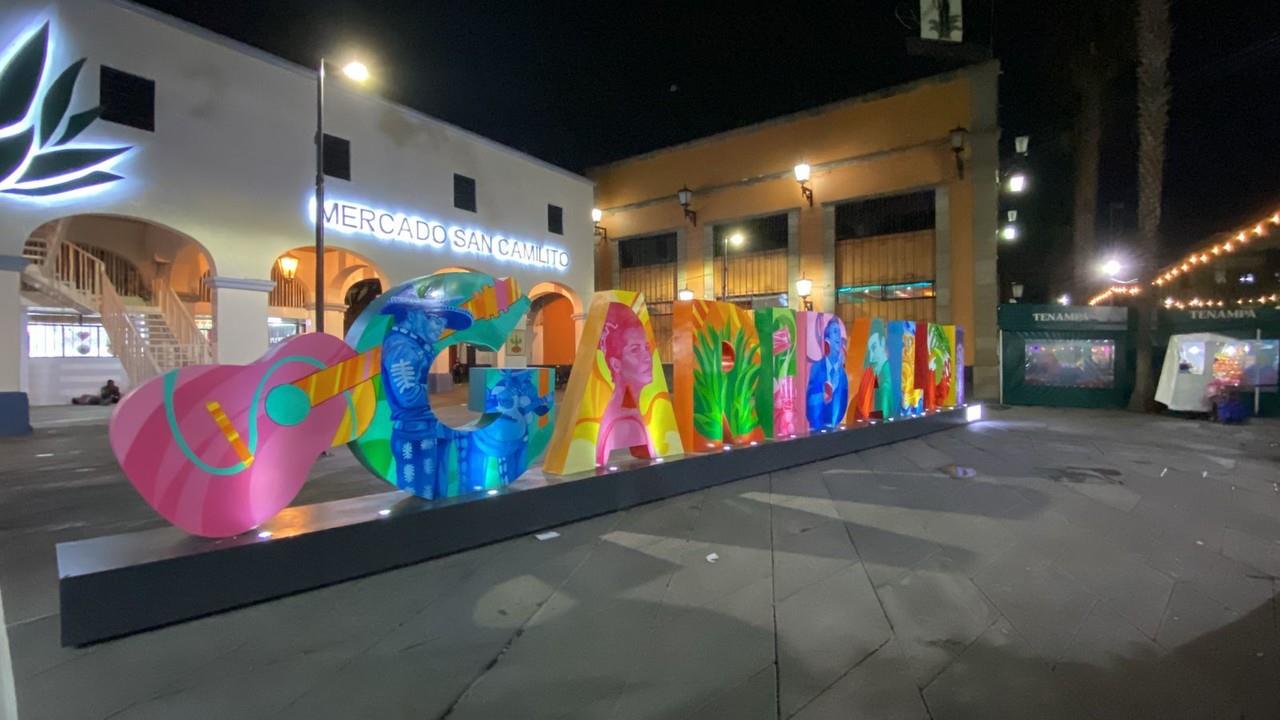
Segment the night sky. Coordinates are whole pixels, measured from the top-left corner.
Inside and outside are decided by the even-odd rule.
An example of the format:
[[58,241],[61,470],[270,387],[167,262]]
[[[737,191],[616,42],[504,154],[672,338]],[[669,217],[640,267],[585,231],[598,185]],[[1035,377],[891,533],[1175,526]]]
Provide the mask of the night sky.
[[[894,15],[919,6],[912,1],[772,3],[760,10],[739,2],[517,2],[386,0],[378,3],[330,0],[144,0],[145,4],[298,63],[313,66],[321,53],[336,59],[353,50],[368,60],[387,97],[572,170],[687,140],[951,69],[955,63],[909,56],[904,41],[912,33]],[[1210,233],[1243,224],[1280,206],[1280,101],[1280,2],[1174,0],[1173,99],[1166,177],[1164,247],[1169,258]],[[1066,30],[1083,4],[1120,0],[1043,1],[996,0],[993,51],[1002,64],[1000,118],[1008,153],[1015,135],[1030,134],[1034,193],[1019,203],[1028,231],[1016,247],[1002,246],[1002,274],[1028,282],[1028,295],[1048,290],[1036,268],[1064,252],[1070,224],[1072,94],[1065,75],[1071,35]],[[1099,203],[1099,243],[1122,247],[1133,232],[1136,197],[1133,61],[1127,57],[1109,95]],[[965,0],[967,39],[990,47],[993,38],[990,0]]]

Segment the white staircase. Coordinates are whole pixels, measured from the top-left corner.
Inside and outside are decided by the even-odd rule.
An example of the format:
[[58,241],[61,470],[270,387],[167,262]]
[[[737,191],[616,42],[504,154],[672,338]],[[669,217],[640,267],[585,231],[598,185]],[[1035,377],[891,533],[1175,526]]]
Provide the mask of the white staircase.
[[153,282],[151,305],[127,304],[118,294],[107,273],[103,262],[78,246],[65,240],[66,220],[43,227],[27,240],[23,255],[32,261],[23,273],[24,294],[42,306],[72,308],[83,313],[100,315],[114,354],[118,357],[134,387],[150,378],[179,367],[213,362],[213,346],[196,325],[189,311],[169,285],[161,280]]

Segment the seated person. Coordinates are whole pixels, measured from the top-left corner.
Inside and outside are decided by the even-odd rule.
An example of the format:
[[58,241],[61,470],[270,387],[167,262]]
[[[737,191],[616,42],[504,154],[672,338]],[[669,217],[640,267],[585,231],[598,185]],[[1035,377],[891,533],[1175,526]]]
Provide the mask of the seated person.
[[108,379],[106,383],[100,390],[98,395],[83,394],[72,399],[73,405],[109,405],[118,403],[121,398],[121,394],[119,386],[114,383],[114,380]]

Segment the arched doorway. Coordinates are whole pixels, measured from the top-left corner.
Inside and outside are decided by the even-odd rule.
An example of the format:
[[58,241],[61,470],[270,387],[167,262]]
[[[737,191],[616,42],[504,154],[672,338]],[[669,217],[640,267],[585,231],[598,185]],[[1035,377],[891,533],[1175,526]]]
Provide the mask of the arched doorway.
[[528,364],[561,367],[572,366],[575,357],[583,310],[581,301],[575,292],[560,283],[542,282],[530,289],[531,306],[527,323],[527,342]]
[[[314,327],[316,315],[314,284],[316,264],[314,247],[298,247],[281,254],[271,263],[271,279],[277,283],[268,298],[268,339],[273,344]],[[344,336],[354,318],[375,297],[389,287],[386,275],[366,257],[341,247],[326,245],[324,266],[325,282],[325,331],[330,334]]]
[[371,302],[385,291],[381,278],[371,278],[358,280],[347,289],[344,294],[344,302],[347,306],[344,315],[343,331],[344,337],[354,322]]
[[208,278],[215,274],[212,256],[199,242],[184,233],[146,219],[116,215],[84,214],[55,219],[36,228],[25,242],[23,254],[30,261],[23,273],[21,286],[26,330],[20,349],[24,362],[24,376],[31,404],[64,404],[80,394],[95,395],[108,378],[126,389],[174,368],[214,361],[216,332]]

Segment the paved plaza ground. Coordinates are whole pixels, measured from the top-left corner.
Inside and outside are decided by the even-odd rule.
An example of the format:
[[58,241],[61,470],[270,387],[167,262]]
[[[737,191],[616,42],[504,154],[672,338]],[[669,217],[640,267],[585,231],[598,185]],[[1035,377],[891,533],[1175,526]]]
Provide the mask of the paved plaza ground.
[[[158,520],[114,469],[101,423],[55,423],[30,439],[0,442],[0,587],[21,720],[181,718],[735,718],[1279,718],[1280,704],[1280,423],[1258,421],[1239,427],[1122,412],[990,408],[985,422],[718,487],[559,528],[555,539],[519,538],[403,569],[92,647],[59,647],[54,542],[158,526]],[[343,451],[322,460],[300,503],[384,490]]]

